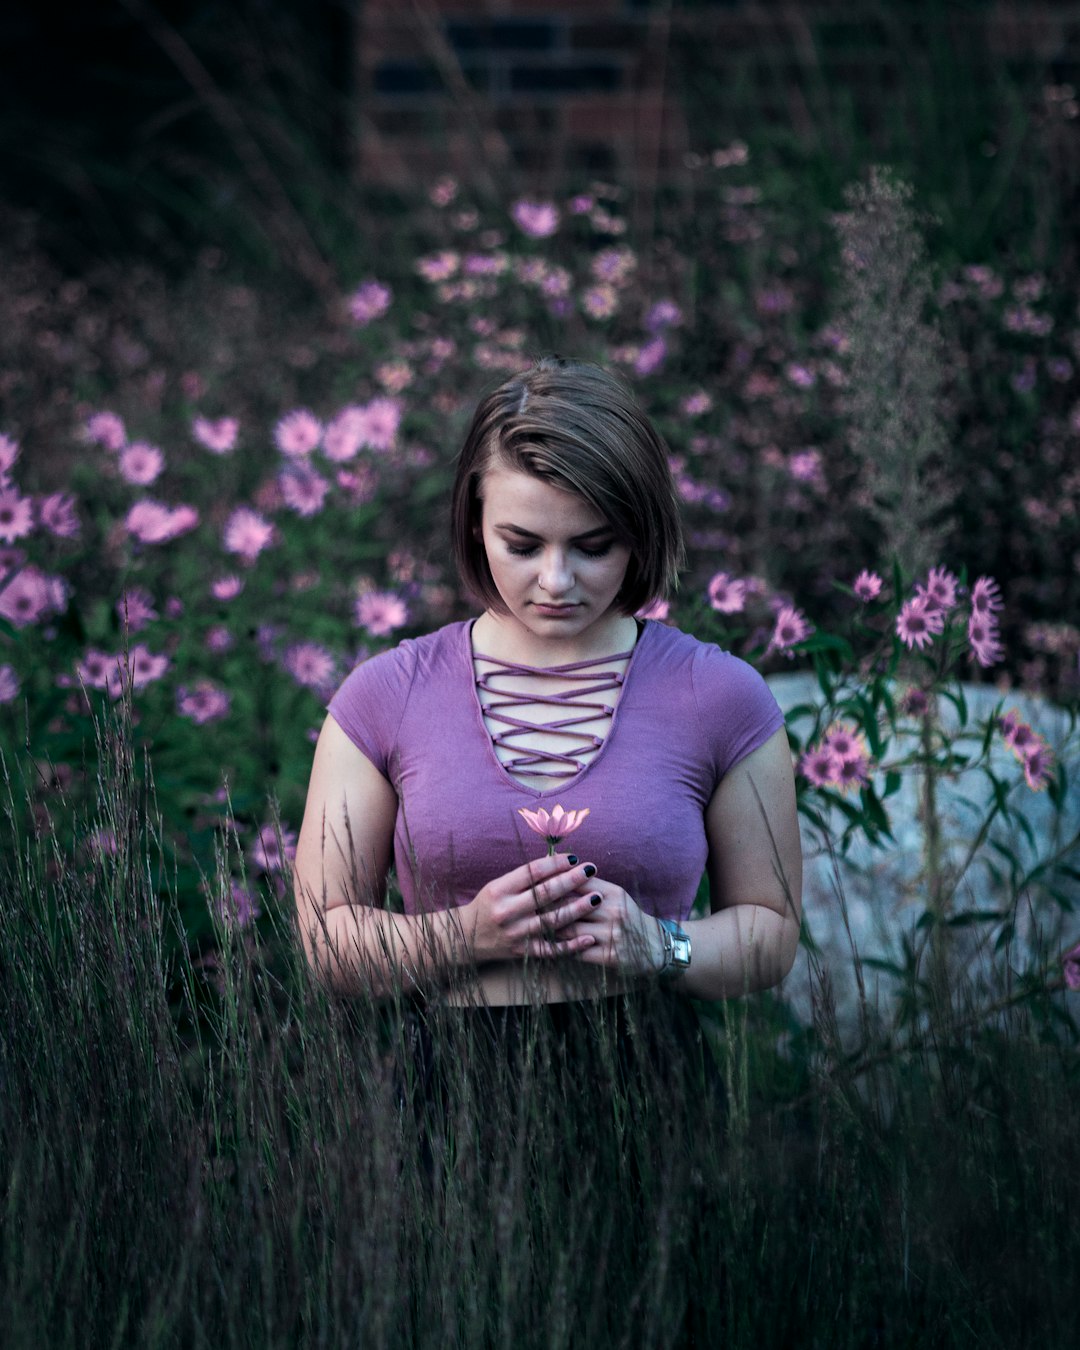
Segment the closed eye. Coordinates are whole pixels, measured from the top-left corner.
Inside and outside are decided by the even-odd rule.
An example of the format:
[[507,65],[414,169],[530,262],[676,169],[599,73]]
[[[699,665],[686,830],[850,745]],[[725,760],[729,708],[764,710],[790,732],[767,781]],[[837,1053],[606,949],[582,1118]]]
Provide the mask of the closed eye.
[[[590,558],[600,558],[608,554],[612,547],[611,540],[597,548],[591,549],[579,546],[578,551],[584,556]],[[506,547],[509,554],[518,557],[529,557],[537,551],[537,545],[526,547],[516,547],[507,543]]]

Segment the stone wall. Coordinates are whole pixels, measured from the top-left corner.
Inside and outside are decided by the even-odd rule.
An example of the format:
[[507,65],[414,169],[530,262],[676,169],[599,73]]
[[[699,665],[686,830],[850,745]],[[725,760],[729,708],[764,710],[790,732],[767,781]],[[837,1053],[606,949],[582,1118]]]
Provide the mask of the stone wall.
[[842,84],[864,105],[870,122],[900,77],[946,42],[1044,72],[1046,79],[1065,81],[1080,67],[1080,2],[1076,0],[1000,0],[980,6],[908,0],[680,0],[668,5],[651,0],[362,0],[357,13],[357,171],[368,181],[415,187],[441,171],[479,180],[495,177],[532,190],[552,190],[595,176],[648,185],[680,174],[688,151],[706,149],[737,133],[749,116],[774,118],[805,131],[815,94]]

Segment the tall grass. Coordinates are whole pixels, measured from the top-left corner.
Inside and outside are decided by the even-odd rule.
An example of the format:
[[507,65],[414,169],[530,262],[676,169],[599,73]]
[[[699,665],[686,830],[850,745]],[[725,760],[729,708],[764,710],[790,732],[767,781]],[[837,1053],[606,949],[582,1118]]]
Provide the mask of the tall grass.
[[[817,971],[813,1025],[800,1027],[777,996],[699,1008],[705,1059],[668,1037],[672,997],[650,990],[626,1006],[632,1057],[603,1012],[572,1018],[565,1034],[534,1008],[513,1047],[492,1046],[476,1014],[393,996],[380,1001],[331,995],[309,975],[287,903],[276,906],[265,933],[218,918],[219,960],[199,966],[188,956],[154,826],[153,794],[138,787],[127,730],[121,721],[103,727],[96,818],[85,820],[86,840],[115,837],[117,847],[64,854],[28,826],[17,765],[8,765],[6,811],[15,841],[0,861],[0,1290],[5,1346],[440,1346],[1065,1346],[1076,1323],[1071,1278],[1080,1258],[1077,1028],[1053,989],[1003,1004],[994,1017],[934,1011],[916,1034],[866,1020],[858,1046],[841,1043],[826,971]],[[229,895],[227,858],[217,888]]]

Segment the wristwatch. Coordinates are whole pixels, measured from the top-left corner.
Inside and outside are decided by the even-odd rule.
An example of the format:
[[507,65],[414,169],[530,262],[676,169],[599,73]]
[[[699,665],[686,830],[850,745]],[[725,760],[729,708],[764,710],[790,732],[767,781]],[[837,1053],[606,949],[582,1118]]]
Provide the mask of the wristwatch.
[[686,971],[691,963],[691,942],[689,937],[676,921],[664,918],[657,919],[664,944],[664,960],[659,972],[661,976],[674,976]]

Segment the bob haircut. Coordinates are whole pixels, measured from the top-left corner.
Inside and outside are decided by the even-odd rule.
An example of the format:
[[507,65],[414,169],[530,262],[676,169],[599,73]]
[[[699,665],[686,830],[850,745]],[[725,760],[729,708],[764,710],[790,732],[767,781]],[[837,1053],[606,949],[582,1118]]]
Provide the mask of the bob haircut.
[[597,366],[553,356],[539,359],[531,369],[516,374],[480,400],[459,455],[451,505],[452,553],[463,585],[495,613],[507,612],[491,575],[480,532],[484,474],[495,465],[521,471],[582,498],[607,522],[631,554],[626,577],[614,604],[630,615],[665,597],[674,586],[685,556],[678,497],[669,463],[670,451],[621,378]]

